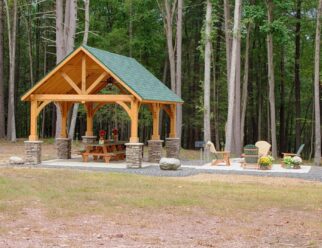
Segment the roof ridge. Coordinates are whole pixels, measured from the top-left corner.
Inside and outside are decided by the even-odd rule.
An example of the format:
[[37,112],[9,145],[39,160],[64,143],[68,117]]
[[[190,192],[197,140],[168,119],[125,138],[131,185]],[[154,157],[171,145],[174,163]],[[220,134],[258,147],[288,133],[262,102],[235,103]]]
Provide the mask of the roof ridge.
[[90,46],[83,44],[80,46],[86,49],[86,50],[90,52],[87,48],[89,48],[99,50],[99,51],[108,53],[114,55],[121,57],[123,57],[127,59],[129,59],[136,60],[132,57],[128,57],[128,56],[116,53],[101,49],[102,48],[98,48]]

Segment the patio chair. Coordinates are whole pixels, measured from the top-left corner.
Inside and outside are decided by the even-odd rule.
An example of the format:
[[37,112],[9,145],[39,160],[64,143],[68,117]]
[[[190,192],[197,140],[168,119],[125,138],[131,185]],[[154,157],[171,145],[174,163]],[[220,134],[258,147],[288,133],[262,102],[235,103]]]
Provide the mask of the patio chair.
[[220,163],[225,163],[225,165],[230,166],[230,152],[228,151],[217,151],[215,148],[214,144],[210,141],[208,141],[206,145],[206,149],[210,149],[209,150],[213,155],[214,153],[215,158],[217,158],[212,161],[212,165],[216,165]]
[[243,153],[244,160],[242,164],[243,169],[244,168],[251,169],[258,169],[258,160],[260,156],[259,155],[259,148],[256,146],[252,144],[247,144],[249,145],[244,146],[244,155]]
[[272,145],[265,141],[259,141],[255,143],[255,146],[258,147],[258,153],[259,157],[270,155],[269,154],[271,146]]
[[299,156],[299,158],[304,148],[305,144],[301,144],[296,153],[287,153],[289,152],[285,153],[282,153],[283,157],[289,156],[293,157],[295,156]]

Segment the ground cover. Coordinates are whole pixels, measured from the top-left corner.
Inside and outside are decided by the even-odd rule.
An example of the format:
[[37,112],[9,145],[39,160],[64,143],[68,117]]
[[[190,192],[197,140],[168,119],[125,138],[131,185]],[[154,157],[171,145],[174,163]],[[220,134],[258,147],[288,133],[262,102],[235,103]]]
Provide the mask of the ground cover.
[[85,172],[73,170],[30,169],[24,168],[0,168],[0,246],[18,247],[65,246],[90,247],[111,245],[122,247],[132,246],[149,247],[286,247],[322,247],[322,183],[305,181],[296,179],[262,178],[247,176],[217,175],[200,175],[183,178],[164,178],[112,173]]

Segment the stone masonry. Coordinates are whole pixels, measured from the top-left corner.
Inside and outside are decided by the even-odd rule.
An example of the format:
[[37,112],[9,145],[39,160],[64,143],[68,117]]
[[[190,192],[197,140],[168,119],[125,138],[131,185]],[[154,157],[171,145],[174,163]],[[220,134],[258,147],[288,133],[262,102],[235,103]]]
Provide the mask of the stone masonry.
[[149,140],[148,143],[148,161],[154,163],[159,163],[160,160],[162,156],[162,146],[163,140]]
[[41,154],[42,150],[41,149],[42,141],[25,141],[25,164],[28,165],[37,165],[41,163]]
[[71,159],[71,139],[67,138],[56,138],[56,142],[57,156],[59,159]]
[[180,138],[166,138],[165,149],[166,147],[166,157],[169,158],[175,158],[179,159],[180,145],[181,141]]
[[141,168],[142,166],[142,159],[143,143],[126,143],[126,158],[127,168]]
[[85,144],[91,144],[96,143],[97,136],[82,136],[82,143]]

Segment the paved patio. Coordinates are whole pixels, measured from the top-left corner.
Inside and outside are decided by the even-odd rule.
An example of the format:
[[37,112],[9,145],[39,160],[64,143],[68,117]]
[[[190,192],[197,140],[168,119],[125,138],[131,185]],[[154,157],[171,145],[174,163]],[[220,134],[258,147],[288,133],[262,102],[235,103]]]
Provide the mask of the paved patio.
[[[311,170],[311,166],[302,165],[300,169],[288,169],[284,168],[279,164],[274,164],[271,170],[266,170],[248,169],[241,166],[240,160],[236,159],[232,161],[231,166],[219,165],[213,166],[209,163],[202,164],[198,165],[192,165],[187,161],[182,161],[182,169],[186,168],[198,170],[202,173],[202,171],[207,171],[211,170],[218,171],[244,171],[249,172],[272,173],[307,173]],[[92,160],[86,163],[82,162],[81,156],[74,156],[73,158],[68,160],[60,159],[56,159],[42,162],[42,166],[46,167],[50,166],[68,168],[76,168],[80,167],[93,168],[120,169],[127,169],[126,161],[112,161],[107,164],[101,161],[102,160],[96,161]],[[158,163],[144,162],[142,164],[142,168],[153,167],[159,168]]]
[[76,156],[69,160],[61,160],[57,159],[43,162],[40,166],[44,168],[57,168],[72,169],[93,171],[110,172],[126,173],[162,177],[182,177],[200,174],[222,174],[245,175],[250,175],[263,177],[281,177],[296,178],[314,181],[322,181],[322,167],[314,166],[309,166],[303,165],[301,170],[285,169],[278,165],[274,165],[272,169],[267,171],[250,169],[243,169],[237,161],[233,160],[232,166],[212,166],[209,164],[201,164],[201,161],[182,161],[182,167],[176,171],[168,171],[160,170],[159,165],[147,162],[143,162],[141,169],[130,169],[126,167],[126,163],[123,161],[113,161],[108,164],[101,162],[90,161],[87,163],[83,163],[80,156]]

